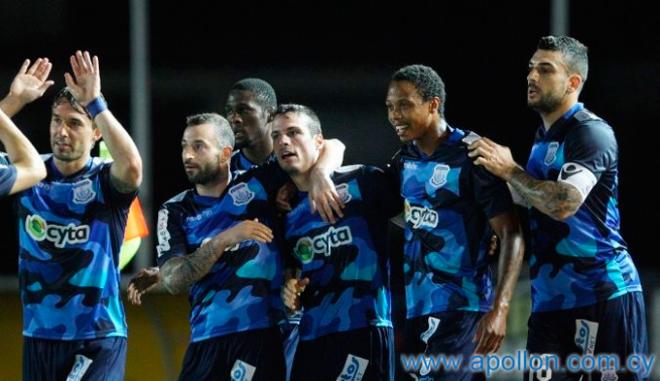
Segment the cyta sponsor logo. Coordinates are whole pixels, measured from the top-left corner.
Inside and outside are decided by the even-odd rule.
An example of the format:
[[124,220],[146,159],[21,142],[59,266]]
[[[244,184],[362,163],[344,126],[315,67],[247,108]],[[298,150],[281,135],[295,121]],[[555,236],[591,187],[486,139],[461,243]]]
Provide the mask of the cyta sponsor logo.
[[35,240],[40,242],[45,240],[53,243],[57,248],[62,248],[69,244],[74,244],[88,242],[90,226],[86,225],[77,226],[72,223],[66,225],[48,224],[43,218],[38,215],[28,215],[25,222],[25,228],[27,233]]
[[411,224],[413,228],[418,229],[416,228],[424,227],[433,228],[437,227],[438,221],[438,213],[435,211],[426,207],[412,206],[405,200],[404,209],[404,213],[406,222]]
[[330,256],[332,249],[343,245],[352,243],[352,234],[350,229],[347,225],[336,229],[332,226],[325,232],[313,237],[301,237],[296,243],[294,250],[294,254],[300,259],[303,264],[306,264],[311,262],[315,254],[322,254],[325,256]]

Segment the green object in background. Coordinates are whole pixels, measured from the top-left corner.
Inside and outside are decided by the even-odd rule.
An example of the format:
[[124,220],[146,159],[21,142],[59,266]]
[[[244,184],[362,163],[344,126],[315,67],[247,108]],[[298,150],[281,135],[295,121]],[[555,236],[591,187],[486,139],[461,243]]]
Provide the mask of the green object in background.
[[136,254],[141,244],[141,237],[137,237],[123,242],[120,250],[119,261],[119,270],[123,269],[133,258]]

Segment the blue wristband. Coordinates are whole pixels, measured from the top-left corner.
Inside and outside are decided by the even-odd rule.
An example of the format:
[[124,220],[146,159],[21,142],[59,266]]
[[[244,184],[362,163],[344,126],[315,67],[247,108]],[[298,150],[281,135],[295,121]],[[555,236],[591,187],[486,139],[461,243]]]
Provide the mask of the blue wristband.
[[103,96],[100,95],[90,102],[85,108],[90,115],[93,121],[97,115],[102,112],[108,109],[108,106]]

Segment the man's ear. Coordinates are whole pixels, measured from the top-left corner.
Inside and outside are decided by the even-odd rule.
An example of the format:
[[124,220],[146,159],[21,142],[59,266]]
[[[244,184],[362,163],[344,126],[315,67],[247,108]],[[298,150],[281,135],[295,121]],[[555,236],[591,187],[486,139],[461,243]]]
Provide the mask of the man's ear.
[[583,81],[580,75],[578,74],[573,74],[568,77],[569,84],[569,91],[570,93],[578,91],[581,89]]
[[438,97],[434,97],[429,100],[429,112],[432,113],[437,112],[439,111],[439,107],[441,103],[443,100]]
[[320,150],[323,148],[325,140],[324,141],[323,135],[319,133],[320,134],[315,135],[313,139],[314,139],[315,145],[318,150]]
[[226,146],[222,148],[222,161],[225,162],[231,159],[231,156],[233,151],[232,147]]
[[93,131],[92,138],[93,142],[92,145],[92,149],[102,138],[102,133],[99,127],[93,127]]

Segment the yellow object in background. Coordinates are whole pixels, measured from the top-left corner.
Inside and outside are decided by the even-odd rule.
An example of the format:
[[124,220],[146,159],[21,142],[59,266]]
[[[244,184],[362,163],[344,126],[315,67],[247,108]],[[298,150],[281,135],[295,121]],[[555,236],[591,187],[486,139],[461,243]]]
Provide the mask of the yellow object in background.
[[[119,260],[119,270],[123,269],[133,258],[137,252],[141,244],[141,239],[149,234],[148,228],[139,199],[137,196],[132,203],[129,210],[125,231],[124,238],[120,251]],[[99,144],[99,157],[106,159],[112,159],[107,147],[102,140]]]

